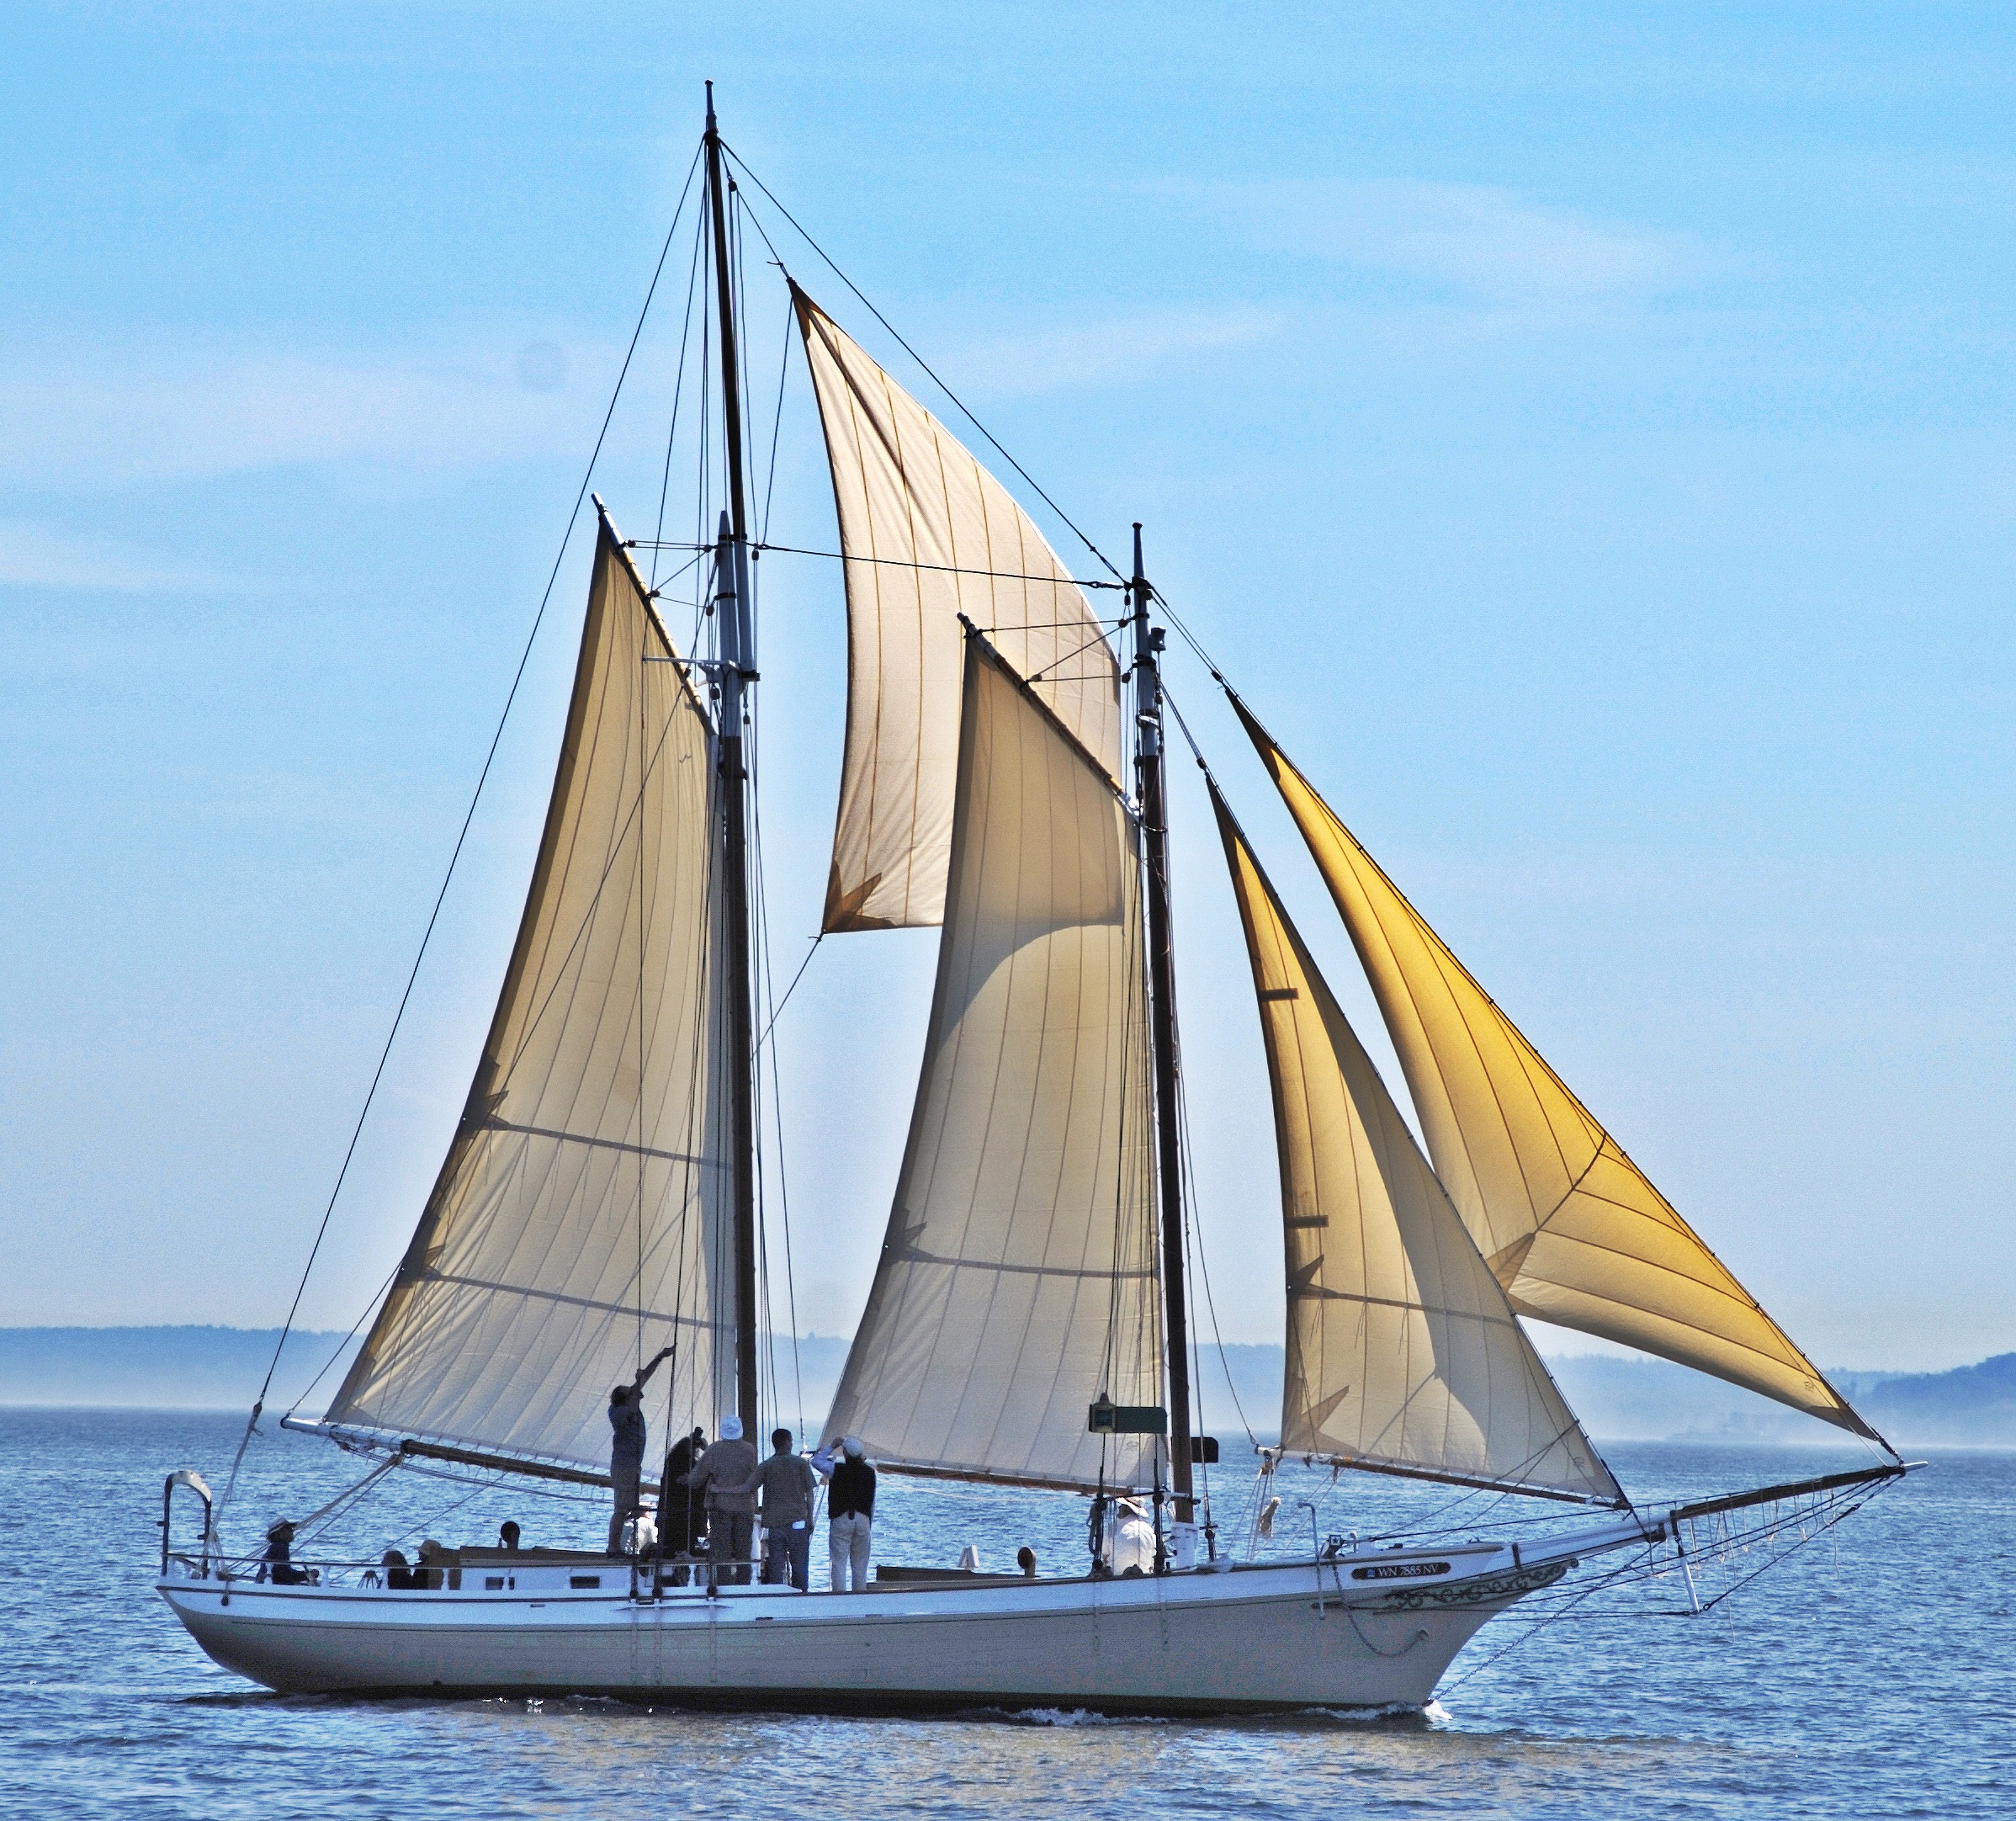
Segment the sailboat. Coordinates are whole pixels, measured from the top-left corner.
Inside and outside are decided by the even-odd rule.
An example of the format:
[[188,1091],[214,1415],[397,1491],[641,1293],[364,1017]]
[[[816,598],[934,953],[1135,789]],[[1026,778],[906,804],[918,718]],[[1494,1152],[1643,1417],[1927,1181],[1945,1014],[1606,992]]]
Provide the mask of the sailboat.
[[[822,1440],[859,1437],[883,1472],[1037,1489],[1090,1504],[1086,1567],[1062,1575],[885,1571],[863,1594],[754,1583],[740,1564],[661,1551],[456,1551],[404,1587],[369,1565],[294,1556],[279,1577],[223,1548],[208,1483],[185,1469],[166,1487],[159,1594],[211,1658],[274,1690],[349,1693],[601,1694],[679,1703],[852,1711],[1043,1706],[1154,1714],[1422,1707],[1478,1628],[1599,1556],[1672,1566],[1741,1510],[1837,1515],[1906,1469],[1544,1062],[1213,668],[1331,895],[1397,1051],[1425,1149],[1358,1038],[1211,767],[1198,756],[1244,936],[1271,1095],[1285,1264],[1281,1440],[1258,1457],[1261,1487],[1285,1459],[1580,1510],[1503,1537],[1312,1540],[1307,1554],[1257,1556],[1212,1515],[1216,1440],[1196,1431],[1171,879],[1165,604],[1145,577],[1138,526],[1131,575],[1076,580],[1008,486],[788,277],[833,484],[848,625],[847,710],[824,932],[942,929],[919,1080],[885,1238]],[[719,398],[719,523],[689,542],[701,633],[682,650],[637,556],[601,499],[577,663],[544,833],[497,1006],[448,1154],[355,1360],[323,1415],[284,1419],[374,1464],[609,1487],[602,1389],[663,1347],[672,1362],[653,1395],[669,1436],[734,1415],[752,1437],[767,1432],[758,1345],[762,1261],[751,764],[760,535],[752,528],[740,336],[742,194],[709,91],[694,270],[708,269]],[[1807,1481],[1658,1507],[1633,1504],[1548,1374],[1522,1316],[1620,1342],[1776,1399],[1869,1444],[1875,1464]],[[170,1521],[194,1497],[201,1534],[177,1547]],[[1102,620],[1086,587],[1111,586],[1126,612]]]

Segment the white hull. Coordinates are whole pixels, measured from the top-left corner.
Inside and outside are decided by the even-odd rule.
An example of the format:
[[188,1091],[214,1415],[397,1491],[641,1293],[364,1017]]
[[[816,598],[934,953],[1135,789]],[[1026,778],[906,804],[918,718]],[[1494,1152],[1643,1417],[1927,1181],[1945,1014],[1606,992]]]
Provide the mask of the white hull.
[[1143,1578],[878,1585],[865,1594],[797,1593],[787,1588],[669,1589],[655,1599],[633,1595],[628,1564],[607,1564],[597,1588],[578,1587],[579,1569],[518,1568],[501,1589],[473,1585],[455,1591],[393,1591],[345,1586],[291,1587],[166,1576],[157,1587],[203,1648],[224,1667],[279,1691],[369,1695],[604,1695],[694,1705],[841,1711],[1052,1707],[1143,1714],[1425,1706],[1451,1659],[1487,1620],[1566,1572],[1576,1554],[1639,1537],[1632,1523],[1526,1551],[1478,1544]]

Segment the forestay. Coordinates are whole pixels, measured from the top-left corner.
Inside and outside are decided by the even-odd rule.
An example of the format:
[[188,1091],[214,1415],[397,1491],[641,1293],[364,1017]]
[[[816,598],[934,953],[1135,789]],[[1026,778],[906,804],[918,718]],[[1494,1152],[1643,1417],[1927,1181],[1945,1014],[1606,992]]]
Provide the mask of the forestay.
[[1100,623],[1034,523],[998,482],[946,429],[793,285],[793,293],[819,404],[833,480],[848,605],[849,674],[845,757],[824,929],[840,932],[938,924],[943,916],[959,741],[962,613],[984,631],[1069,734],[1111,778],[1121,775],[1120,673]]
[[666,1343],[678,1344],[669,1394],[676,1425],[735,1409],[733,1293],[717,984],[715,750],[710,727],[628,557],[605,518],[600,531],[575,683],[549,810],[515,949],[461,1123],[393,1288],[327,1418],[347,1425],[598,1468],[607,1461],[607,1391]]
[[1281,1446],[1361,1464],[1548,1494],[1621,1504],[1621,1493],[1561,1397],[1291,921],[1214,783],[1211,794],[1246,935],[1267,1053],[1279,1155],[1288,1289]]
[[967,637],[950,882],[922,1074],[886,1240],[826,1429],[827,1438],[858,1434],[884,1466],[1016,1482],[1079,1486],[1148,1483],[1150,1437],[1089,1436],[1087,1407],[1103,1391],[1119,1404],[1159,1404],[1160,1367],[1137,831],[1106,772],[983,639]]
[[1881,1441],[1654,1187],[1487,995],[1234,696],[1233,703],[1296,820],[1345,920],[1401,1061],[1435,1169],[1479,1249],[1518,1312],[1633,1346],[1721,1378]]

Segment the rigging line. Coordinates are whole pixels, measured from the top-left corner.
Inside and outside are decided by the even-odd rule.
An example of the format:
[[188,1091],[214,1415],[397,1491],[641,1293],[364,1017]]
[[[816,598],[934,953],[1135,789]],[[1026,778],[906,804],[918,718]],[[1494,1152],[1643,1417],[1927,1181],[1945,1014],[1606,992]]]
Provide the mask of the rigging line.
[[[1052,681],[1078,681],[1083,678],[1057,678],[1053,673],[1096,645],[1106,645],[1106,635],[1103,629],[1093,637],[1043,668],[1032,673],[1027,680],[1031,685],[1042,681],[1048,677]],[[1094,624],[1102,624],[1095,620]]]
[[[1121,592],[1129,586],[1126,583],[1036,572],[1005,571],[952,565],[931,564],[905,558],[876,558],[852,553],[783,545],[763,541],[751,544],[751,550],[767,554],[794,554],[848,562],[932,572],[1027,581],[1051,586]],[[714,546],[682,541],[629,539],[630,546],[708,551]],[[1025,623],[1006,629],[1025,630],[1083,625],[1085,619],[1048,623]],[[1117,629],[1132,619],[1131,612],[1115,617],[1111,623]],[[1108,622],[1094,615],[1094,623],[1104,625]]]
[[[787,1306],[789,1317],[798,1434],[802,1438],[805,1430],[802,1364],[795,1302],[795,1282],[789,1220],[788,1178],[786,1171],[780,1070],[775,1045],[769,1049],[772,1079],[771,1115],[775,1142],[780,1208],[785,1251]],[[774,1001],[774,977],[767,914],[767,893],[761,869],[761,821],[759,794],[756,815],[759,884],[758,917],[765,997],[771,1012],[758,1044],[759,1071],[762,1045],[774,1026],[781,1004]],[[793,988],[810,959],[809,953],[792,983]],[[782,1404],[773,1383],[773,1402]]]
[[812,249],[992,446],[1122,586],[1126,585],[1120,571],[1064,512],[931,366],[916,352],[846,273],[796,220],[734,149],[722,141],[723,149]]
[[759,1049],[767,1042],[777,1020],[808,969],[826,932],[823,930],[811,939],[811,947],[793,977],[783,998],[776,1002],[771,1011],[770,1017],[758,1042]]
[[[704,211],[698,211],[693,256],[689,266],[689,283],[682,321],[680,349],[675,379],[675,392],[671,417],[655,526],[655,539],[663,539],[664,518],[669,494],[669,476],[674,450],[692,317],[692,306],[699,264],[705,218]],[[654,548],[650,585],[654,596],[657,590],[657,551]]]
[[781,365],[768,474],[767,477],[762,517],[757,548],[761,550],[767,537],[767,529],[771,517],[781,429],[781,419],[788,377],[795,315],[788,300]]
[[228,1505],[248,1445],[329,1224],[438,918],[565,558],[670,251],[699,159],[698,149],[661,249],[545,587],[416,953],[286,1318],[236,1454],[220,1506]]
[[289,1406],[287,1415],[291,1415],[297,1410],[331,1369],[369,1316],[376,1310],[396,1277],[400,1267],[395,1264],[369,1300],[348,1331],[313,1378]]

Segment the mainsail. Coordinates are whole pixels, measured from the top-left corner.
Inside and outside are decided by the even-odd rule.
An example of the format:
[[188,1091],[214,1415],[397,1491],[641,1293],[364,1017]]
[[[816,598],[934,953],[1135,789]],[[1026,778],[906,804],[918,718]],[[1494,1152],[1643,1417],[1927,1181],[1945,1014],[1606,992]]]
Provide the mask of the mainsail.
[[1881,1441],[1703,1243],[1498,1007],[1233,695],[1234,706],[1294,816],[1345,922],[1398,1052],[1435,1168],[1471,1234],[1519,1313],[1626,1344],[1734,1383],[1866,1437]]
[[824,929],[841,932],[938,924],[943,917],[959,745],[962,613],[982,629],[1080,746],[1114,778],[1121,775],[1119,672],[1099,621],[1032,520],[974,457],[794,285],[793,294],[821,415],[835,491],[849,615],[849,675],[845,757]]
[[1622,1503],[1621,1493],[1560,1395],[1312,958],[1213,781],[1211,794],[1246,935],[1268,1057],[1280,1161],[1288,1302],[1281,1443],[1290,1452],[1318,1452],[1358,1466],[1578,1499]]
[[1069,1486],[1143,1484],[1150,1473],[1150,1436],[1088,1435],[1087,1406],[1103,1392],[1118,1404],[1159,1404],[1161,1374],[1137,829],[1106,770],[981,637],[967,634],[950,879],[925,1061],[886,1240],[825,1433],[859,1435],[884,1466],[969,1477]]
[[607,1391],[662,1346],[676,1342],[669,1393],[676,1425],[735,1409],[735,1319],[719,1033],[717,774],[714,737],[641,581],[605,516],[601,524],[575,683],[550,806],[518,937],[463,1118],[392,1289],[325,1420],[344,1426],[596,1468],[607,1462]]

